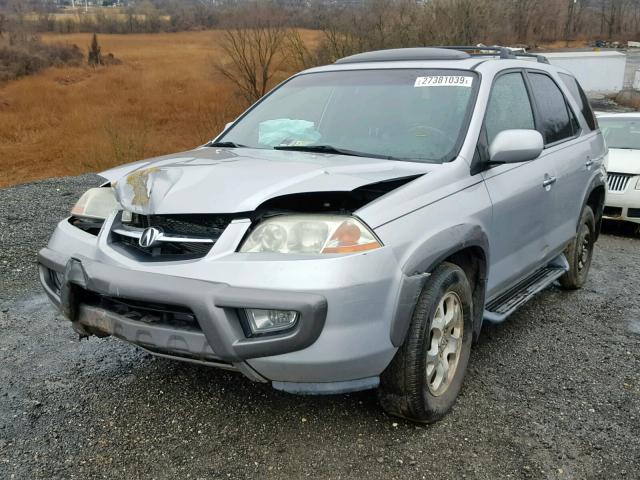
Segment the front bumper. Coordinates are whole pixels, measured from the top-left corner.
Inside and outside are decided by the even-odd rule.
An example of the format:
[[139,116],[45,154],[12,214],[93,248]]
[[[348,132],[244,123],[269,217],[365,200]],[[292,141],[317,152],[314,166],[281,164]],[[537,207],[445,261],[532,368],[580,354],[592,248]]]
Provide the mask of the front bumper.
[[640,223],[640,189],[634,189],[635,181],[635,177],[624,193],[612,192],[608,192],[605,203],[605,208],[603,217],[610,220],[628,221],[629,222]]
[[[392,359],[397,349],[390,341],[390,329],[399,298],[399,289],[406,278],[399,269],[391,249],[385,247],[368,253],[337,258],[294,260],[264,256],[259,257],[220,251],[211,257],[194,262],[163,262],[156,264],[132,264],[110,249],[103,232],[97,239],[62,221],[47,247],[39,253],[41,281],[48,296],[73,323],[75,329],[82,334],[113,335],[160,355],[200,362],[241,371],[254,380],[272,381],[276,388],[301,393],[326,393],[368,388],[377,385],[377,378]],[[187,331],[164,325],[145,324],[83,301],[85,292],[119,298],[180,305],[194,312],[202,331]],[[249,338],[245,335],[238,312],[244,308],[267,308],[295,310],[301,314],[295,328],[279,335]],[[51,271],[61,273],[58,293],[52,279]]]
[[[62,313],[80,329],[88,333],[96,332],[113,335],[148,348],[190,355],[205,359],[210,358],[230,363],[268,355],[278,355],[305,348],[317,340],[323,328],[327,310],[327,300],[320,295],[305,293],[236,288],[223,284],[123,269],[93,261],[85,257],[73,257],[63,264],[63,257],[48,249],[43,249],[38,256],[43,284],[50,298],[59,306]],[[161,299],[163,304],[188,306],[195,314],[203,333],[199,333],[134,321],[112,312],[86,303],[88,292],[113,297],[155,302]],[[283,334],[263,337],[246,338],[238,314],[238,308],[276,308],[298,311],[300,317],[295,327]],[[65,272],[58,296],[47,279],[47,269]]]

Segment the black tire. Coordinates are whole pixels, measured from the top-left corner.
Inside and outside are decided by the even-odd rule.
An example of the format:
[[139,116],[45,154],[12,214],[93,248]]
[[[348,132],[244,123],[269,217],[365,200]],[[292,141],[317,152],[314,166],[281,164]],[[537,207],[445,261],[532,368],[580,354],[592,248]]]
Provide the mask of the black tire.
[[[470,354],[472,339],[472,290],[464,272],[459,266],[446,262],[438,267],[429,278],[418,299],[405,341],[386,370],[382,373],[378,397],[383,408],[390,414],[421,423],[432,423],[442,418],[452,407],[462,386]],[[452,297],[451,292],[456,295],[462,310],[463,324],[460,352],[450,380],[444,391],[434,395],[432,382],[427,379],[427,352],[432,346],[432,323],[441,300]],[[440,345],[436,350],[440,356]]]
[[565,250],[565,255],[569,264],[570,270],[559,278],[559,283],[563,288],[572,290],[579,289],[586,283],[587,278],[592,259],[595,242],[595,217],[593,211],[589,206],[585,206],[582,212],[580,222],[576,236]]

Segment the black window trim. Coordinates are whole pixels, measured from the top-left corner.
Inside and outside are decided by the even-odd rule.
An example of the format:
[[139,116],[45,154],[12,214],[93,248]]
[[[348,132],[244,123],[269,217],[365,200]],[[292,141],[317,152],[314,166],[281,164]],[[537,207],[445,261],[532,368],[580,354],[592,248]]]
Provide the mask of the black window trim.
[[488,112],[488,105],[491,100],[495,85],[498,79],[505,75],[515,73],[519,73],[521,77],[525,87],[529,101],[534,121],[534,129],[539,131],[538,119],[536,115],[535,106],[533,102],[532,95],[525,74],[524,69],[520,67],[515,67],[502,70],[495,74],[488,94],[478,140],[470,168],[471,175],[475,175],[487,167],[489,160],[488,155],[489,145],[488,134],[486,128],[486,119]]
[[545,133],[541,126],[541,116],[538,103],[532,88],[529,77],[529,73],[545,75],[555,84],[563,97],[567,112],[576,119],[578,118],[568,101],[564,92],[550,73],[546,71],[537,69],[527,68],[523,70],[525,81],[529,89],[530,99],[533,105],[536,128],[541,134],[545,142],[544,149],[546,150],[578,138],[582,135],[583,131],[582,125],[578,121],[578,130],[571,136],[550,143],[546,143]]
[[573,98],[577,106],[579,107],[584,104],[588,107],[594,122],[594,128],[591,127],[588,120],[581,109],[579,110],[582,118],[587,126],[587,130],[582,129],[587,133],[590,133],[599,130],[597,118],[593,109],[589,103],[587,96],[577,79],[573,74],[566,72],[558,72],[558,75],[561,80],[561,82],[567,89],[571,97],[575,97],[564,79],[564,77],[571,79],[575,83],[580,99]]

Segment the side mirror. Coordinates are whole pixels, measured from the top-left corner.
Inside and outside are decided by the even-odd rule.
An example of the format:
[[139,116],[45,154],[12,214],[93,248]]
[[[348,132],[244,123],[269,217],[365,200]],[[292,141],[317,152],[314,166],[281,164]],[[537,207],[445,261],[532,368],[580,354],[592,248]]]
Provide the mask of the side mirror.
[[543,136],[538,131],[530,129],[513,129],[511,130],[505,130],[497,134],[489,147],[489,159],[491,163],[518,163],[532,160],[538,157],[542,153],[544,146]]

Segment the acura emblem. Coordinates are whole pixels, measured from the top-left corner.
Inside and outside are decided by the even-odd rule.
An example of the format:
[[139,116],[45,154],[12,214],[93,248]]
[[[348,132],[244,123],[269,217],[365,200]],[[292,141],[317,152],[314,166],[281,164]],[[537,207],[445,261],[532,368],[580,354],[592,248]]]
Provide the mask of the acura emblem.
[[158,228],[152,227],[147,227],[143,232],[139,240],[139,245],[144,248],[148,248],[154,246],[157,242],[162,233]]

